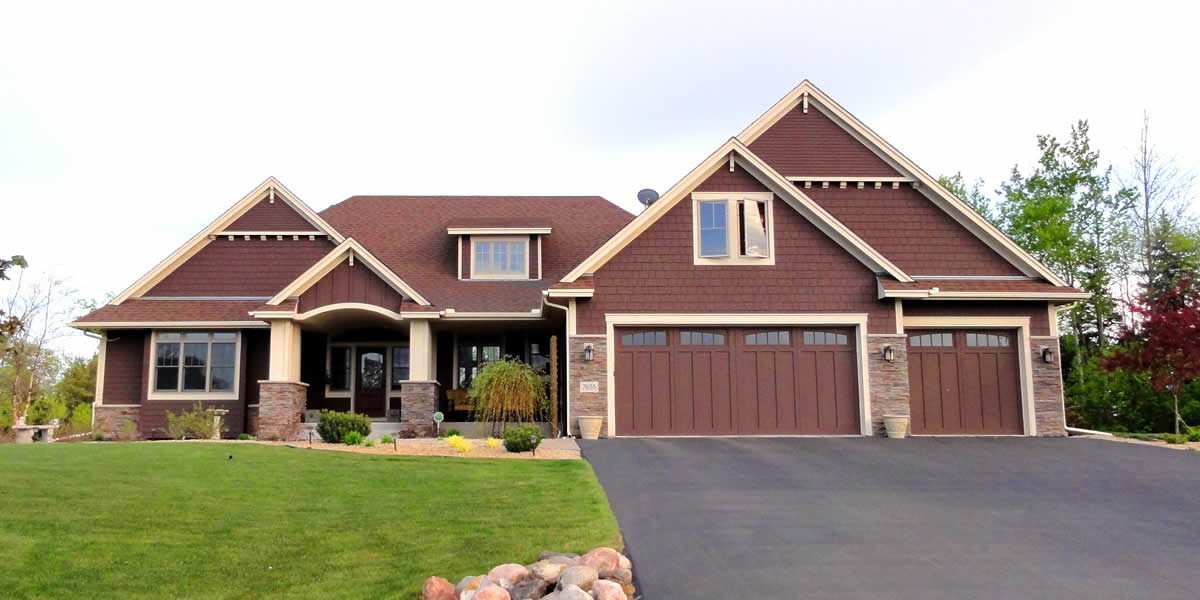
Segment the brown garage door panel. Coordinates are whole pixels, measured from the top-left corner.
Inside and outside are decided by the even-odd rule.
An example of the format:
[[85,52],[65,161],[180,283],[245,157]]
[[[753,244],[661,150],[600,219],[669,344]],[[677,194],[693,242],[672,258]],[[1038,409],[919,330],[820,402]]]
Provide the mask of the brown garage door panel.
[[859,434],[856,349],[852,330],[832,328],[808,329],[794,328],[744,329],[657,328],[616,330],[616,431],[618,435],[694,435]]
[[912,430],[914,434],[1021,434],[1023,430],[1019,383],[1018,354],[1015,345],[1017,337],[1012,331],[909,331],[909,372]]

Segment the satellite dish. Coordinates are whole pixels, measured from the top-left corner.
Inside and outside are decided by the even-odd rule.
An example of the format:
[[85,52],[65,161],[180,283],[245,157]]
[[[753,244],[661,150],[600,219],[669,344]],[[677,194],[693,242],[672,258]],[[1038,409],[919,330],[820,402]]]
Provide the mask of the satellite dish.
[[646,188],[639,191],[637,197],[640,203],[647,207],[653,204],[659,198],[659,194],[653,189]]

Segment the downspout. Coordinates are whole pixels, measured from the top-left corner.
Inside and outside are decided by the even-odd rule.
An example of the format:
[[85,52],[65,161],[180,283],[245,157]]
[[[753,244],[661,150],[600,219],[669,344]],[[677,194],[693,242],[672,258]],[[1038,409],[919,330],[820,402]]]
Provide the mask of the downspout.
[[570,393],[568,372],[569,366],[570,344],[570,312],[568,307],[550,302],[548,299],[548,291],[543,291],[543,304],[564,311],[564,339],[563,368],[564,376],[563,395],[565,400],[564,404],[565,408],[564,411],[563,424],[566,426],[556,433],[561,434],[565,432],[566,436],[570,437],[570,426],[569,413],[570,409],[569,392]]

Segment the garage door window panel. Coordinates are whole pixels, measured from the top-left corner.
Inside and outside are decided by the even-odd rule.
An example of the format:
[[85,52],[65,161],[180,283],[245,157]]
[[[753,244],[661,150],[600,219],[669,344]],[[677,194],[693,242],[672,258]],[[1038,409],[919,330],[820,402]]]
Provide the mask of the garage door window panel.
[[764,331],[753,331],[744,334],[744,344],[748,346],[791,346],[791,330],[766,330]]

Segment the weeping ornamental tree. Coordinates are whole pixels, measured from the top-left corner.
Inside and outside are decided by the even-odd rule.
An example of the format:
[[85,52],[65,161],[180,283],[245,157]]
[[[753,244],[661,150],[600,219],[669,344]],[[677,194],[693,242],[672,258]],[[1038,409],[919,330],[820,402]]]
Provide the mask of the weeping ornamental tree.
[[1129,307],[1135,315],[1135,325],[1123,331],[1121,344],[1101,362],[1106,370],[1122,369],[1147,372],[1155,391],[1166,390],[1173,397],[1174,433],[1180,433],[1179,397],[1184,385],[1200,375],[1200,289],[1191,278],[1179,281],[1177,285],[1154,296],[1145,294],[1140,302]]
[[493,424],[493,433],[498,433],[506,422],[532,422],[545,413],[548,403],[545,384],[542,377],[533,367],[511,357],[506,357],[501,360],[488,363],[472,381],[469,393],[473,403],[473,420],[480,422],[489,422]]

